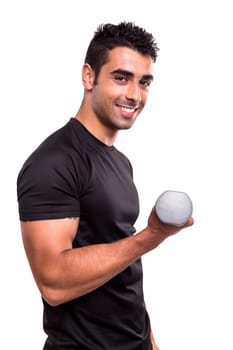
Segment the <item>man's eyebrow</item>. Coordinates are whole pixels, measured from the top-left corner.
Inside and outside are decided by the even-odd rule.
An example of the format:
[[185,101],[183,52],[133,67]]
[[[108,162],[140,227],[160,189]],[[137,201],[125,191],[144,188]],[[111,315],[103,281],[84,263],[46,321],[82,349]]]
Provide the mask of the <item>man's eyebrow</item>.
[[154,78],[153,75],[150,74],[142,76],[141,80],[153,81]]
[[[112,75],[118,74],[123,75],[129,77],[135,76],[133,75],[135,74],[130,71],[124,69],[120,69],[120,68],[115,70],[110,73]],[[143,75],[140,80],[144,80],[153,81],[153,75],[149,74],[147,75]]]
[[124,75],[127,76],[133,76],[134,74],[130,71],[122,69],[118,68],[120,69],[117,69],[111,72],[111,75],[118,74]]

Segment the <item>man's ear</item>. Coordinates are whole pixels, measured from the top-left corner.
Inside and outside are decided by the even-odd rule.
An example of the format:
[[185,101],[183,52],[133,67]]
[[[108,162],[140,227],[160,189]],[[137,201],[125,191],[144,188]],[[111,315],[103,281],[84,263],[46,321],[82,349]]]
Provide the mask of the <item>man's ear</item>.
[[91,90],[94,84],[95,76],[94,72],[90,65],[86,63],[83,65],[82,72],[82,81],[85,89],[87,90]]

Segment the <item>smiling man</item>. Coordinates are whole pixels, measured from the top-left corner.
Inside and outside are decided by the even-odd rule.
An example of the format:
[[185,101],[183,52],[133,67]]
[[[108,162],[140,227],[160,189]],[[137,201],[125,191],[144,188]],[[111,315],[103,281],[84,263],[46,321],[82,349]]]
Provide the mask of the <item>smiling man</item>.
[[182,227],[162,224],[152,208],[146,229],[136,233],[134,225],[139,214],[138,194],[133,181],[132,168],[128,159],[113,146],[119,130],[131,128],[138,116],[145,106],[150,85],[153,79],[153,65],[156,60],[158,48],[153,36],[143,29],[132,24],[123,22],[117,25],[107,24],[99,26],[89,45],[82,71],[84,94],[80,108],[75,118],[71,118],[67,124],[47,138],[28,158],[19,173],[17,186],[22,235],[26,253],[36,282],[42,297],[44,308],[44,330],[48,334],[43,350],[158,350],[152,333],[149,316],[145,304],[143,292],[141,256],[155,248],[165,239],[193,223],[192,218]]
[[[146,102],[149,87],[153,79],[152,70],[153,72],[153,62],[151,56],[143,54],[131,48],[120,46],[109,50],[107,62],[102,67],[97,78],[91,64],[86,63],[83,68],[83,82],[85,89],[85,97],[76,118],[86,126],[88,130],[103,142],[109,145],[113,145],[118,130],[131,128],[136,118],[142,110]],[[86,62],[89,61],[87,56]]]

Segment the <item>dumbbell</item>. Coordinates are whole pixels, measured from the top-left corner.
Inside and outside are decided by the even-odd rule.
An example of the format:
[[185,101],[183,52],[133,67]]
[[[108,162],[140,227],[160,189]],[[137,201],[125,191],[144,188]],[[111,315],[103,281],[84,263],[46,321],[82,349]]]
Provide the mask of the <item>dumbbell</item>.
[[155,210],[157,215],[161,222],[177,226],[182,226],[187,223],[188,219],[191,217],[193,210],[193,205],[191,200],[189,196],[185,192],[168,190],[164,192],[160,195],[156,201],[155,206]]

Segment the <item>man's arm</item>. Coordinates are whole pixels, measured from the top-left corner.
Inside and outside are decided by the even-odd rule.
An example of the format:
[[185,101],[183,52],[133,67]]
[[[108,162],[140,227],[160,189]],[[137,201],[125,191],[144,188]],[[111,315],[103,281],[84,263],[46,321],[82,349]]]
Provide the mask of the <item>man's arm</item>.
[[[78,297],[92,291],[107,282],[144,254],[158,246],[167,237],[180,231],[183,228],[162,224],[158,219],[153,208],[148,221],[148,226],[143,230],[133,236],[122,239],[113,243],[92,245],[79,248],[72,248],[72,243],[78,230],[79,222],[79,218],[69,219],[47,220],[21,222],[22,235],[25,249],[36,282],[44,299],[51,305],[58,305]],[[182,227],[187,227],[193,224],[192,217],[188,224]]]
[[154,338],[152,330],[150,336],[150,337],[153,349],[154,350],[160,350],[157,345]]

